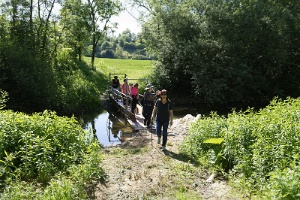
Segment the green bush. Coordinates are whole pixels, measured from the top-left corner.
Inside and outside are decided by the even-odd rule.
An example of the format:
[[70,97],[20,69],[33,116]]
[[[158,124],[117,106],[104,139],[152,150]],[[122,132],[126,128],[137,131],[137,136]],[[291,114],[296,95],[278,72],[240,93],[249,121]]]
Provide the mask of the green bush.
[[201,119],[196,122],[190,127],[190,131],[189,135],[184,142],[180,147],[180,151],[183,153],[196,160],[200,157],[198,156],[206,153],[211,149],[212,145],[203,143],[206,139],[213,138],[219,138],[224,137],[224,134],[223,129],[226,129],[227,126],[225,118],[216,114],[217,113],[211,113],[210,117],[206,117]]
[[1,200],[31,200],[36,199],[33,197],[36,197],[39,191],[35,190],[37,189],[32,183],[23,181],[18,181],[12,182],[14,181],[11,181],[7,182],[7,185],[4,190],[0,195]]
[[[299,161],[298,153],[300,144],[300,98],[296,99],[289,98],[286,100],[274,99],[267,107],[256,112],[251,109],[241,112],[229,114],[227,118],[223,118],[216,115],[200,119],[191,126],[189,135],[181,146],[179,151],[197,160],[204,158],[209,159],[213,158],[214,163],[221,167],[231,169],[231,174],[236,177],[240,177],[244,185],[256,190],[264,187],[269,184],[270,178],[276,181],[275,171],[284,171],[288,168],[296,170],[289,165],[295,161]],[[224,142],[219,145],[206,144],[204,141],[210,138],[224,138]],[[283,179],[281,185],[290,185],[283,181],[288,179]],[[294,194],[294,191],[287,191]],[[277,185],[273,183],[270,185]]]
[[0,199],[88,199],[88,192],[94,184],[105,179],[105,175],[103,170],[99,165],[101,161],[100,146],[91,133],[83,130],[75,118],[61,117],[57,116],[54,112],[46,111],[42,113],[36,113],[31,116],[25,114],[1,110],[0,115],[0,185],[3,191],[0,196]]
[[56,84],[57,86],[55,94],[51,94],[55,96],[55,106],[50,109],[56,110],[62,114],[80,114],[83,112],[93,111],[101,106],[101,101],[99,100],[101,87],[100,89],[100,82],[104,81],[103,77],[100,73],[94,72],[90,70],[86,63],[82,62],[75,61],[69,53],[65,49],[65,53],[62,53],[58,56],[54,73],[55,73]]
[[54,174],[61,171],[64,171],[72,165],[77,163],[81,163],[90,144],[86,139],[88,135],[77,122],[75,118],[59,117],[55,115],[55,113],[47,111],[30,116],[20,113],[15,113],[11,111],[1,111],[0,114],[1,121],[0,122],[0,165],[2,169],[0,175],[1,179],[18,175],[23,179],[26,180],[34,178],[41,182],[48,182]]
[[266,191],[268,199],[284,200],[299,199],[300,195],[300,169],[299,162],[297,165],[286,168],[282,170],[274,170],[276,171],[270,173],[270,179],[269,183],[266,187]]
[[59,99],[58,104],[58,108],[60,108],[66,113],[75,113],[77,114],[86,111],[94,110],[100,107],[101,103],[99,99],[100,95],[100,92],[94,83],[85,79],[83,75],[78,71],[73,74],[68,76],[63,76],[60,82],[60,86],[58,92],[60,95],[56,97]]

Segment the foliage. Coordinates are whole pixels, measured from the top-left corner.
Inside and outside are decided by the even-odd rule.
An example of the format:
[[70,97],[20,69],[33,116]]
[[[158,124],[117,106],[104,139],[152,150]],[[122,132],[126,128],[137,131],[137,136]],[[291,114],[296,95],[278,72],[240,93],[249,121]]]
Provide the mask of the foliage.
[[299,163],[292,163],[291,166],[286,168],[282,170],[278,169],[273,172],[270,173],[270,183],[266,188],[267,197],[270,199],[297,199],[299,198],[300,190],[300,183],[299,185],[300,179],[300,170]]
[[[79,199],[86,198],[87,194],[86,188],[95,181],[100,181],[105,179],[103,170],[99,165],[100,161],[99,146],[98,142],[87,132],[83,130],[74,117],[70,118],[64,117],[58,117],[54,112],[45,111],[42,113],[36,113],[31,116],[22,113],[18,113],[10,111],[0,111],[1,120],[0,133],[0,159],[1,185],[4,189],[0,199],[14,199],[22,198],[28,199],[35,196],[39,199]],[[46,188],[42,188],[39,183],[45,183]]]
[[54,75],[51,68],[49,64],[49,60],[33,56],[29,50],[24,47],[18,45],[14,43],[7,43],[0,46],[0,57],[3,61],[0,67],[0,77],[1,85],[2,89],[8,92],[10,96],[10,100],[6,103],[8,108],[18,109],[27,111],[27,109],[34,107],[36,111],[40,111],[46,105],[52,107],[54,99],[53,99],[51,94],[55,94],[55,89],[56,85]]
[[[31,113],[32,112],[40,112],[46,109],[55,110],[61,114],[66,114],[81,113],[85,111],[94,110],[100,106],[99,98],[100,94],[99,82],[104,81],[104,77],[100,74],[87,72],[84,68],[91,68],[84,63],[80,62],[80,57],[84,49],[88,37],[96,34],[90,34],[96,31],[98,40],[99,34],[98,29],[91,30],[90,17],[88,11],[87,5],[79,1],[47,1],[38,0],[37,2],[29,1],[13,1],[3,0],[0,5],[0,19],[1,23],[0,30],[0,82],[1,88],[9,93],[10,98],[6,105],[10,109]],[[116,5],[110,1],[98,1],[94,8],[97,7],[97,13],[94,13],[98,20],[105,21],[111,17],[105,14],[115,14],[115,12],[111,13]],[[53,13],[54,5],[64,3],[60,17]]]
[[59,22],[62,30],[64,30],[63,33],[65,37],[60,38],[63,42],[65,47],[70,47],[73,57],[77,58],[77,55],[80,61],[81,59],[81,55],[85,49],[85,45],[84,47],[85,42],[89,40],[89,28],[88,17],[89,17],[87,8],[84,7],[81,1],[66,0],[65,2],[64,0],[64,5],[60,11],[61,19]]
[[6,105],[4,104],[7,102],[8,98],[8,93],[7,92],[0,89],[0,110],[4,108],[5,108]]
[[88,29],[91,36],[92,52],[91,57],[92,55],[91,63],[92,69],[95,70],[94,63],[95,58],[96,54],[96,47],[98,46],[99,42],[104,36],[107,32],[108,28],[108,23],[112,17],[112,16],[117,14],[122,10],[121,5],[119,1],[113,1],[109,0],[103,1],[99,0],[93,1],[88,0],[90,1],[84,2],[83,1],[83,6],[87,12],[86,11],[85,16],[89,16],[87,18]]
[[100,106],[99,95],[100,97],[100,91],[99,82],[104,82],[104,77],[100,74],[96,72],[90,72],[88,65],[83,62],[80,62],[74,59],[69,49],[62,49],[57,55],[56,59],[52,64],[45,60],[31,56],[29,51],[20,47],[17,47],[12,44],[1,46],[1,52],[0,57],[5,59],[0,68],[2,79],[1,84],[4,90],[8,92],[10,96],[7,106],[10,109],[29,112],[35,111],[39,112],[45,109],[57,110],[61,114],[80,113],[84,111],[94,110]]
[[183,93],[203,103],[218,105],[234,105],[238,103],[243,105],[266,104],[275,96],[284,98],[288,96],[298,97],[300,93],[299,76],[300,78],[299,53],[299,14],[296,10],[300,8],[299,2],[293,1],[276,2],[272,1],[258,1],[254,0],[246,1],[197,1],[193,0],[183,1],[164,1],[148,2],[147,7],[150,12],[150,19],[143,27],[143,36],[147,42],[147,49],[159,57],[153,79],[156,85],[163,85],[173,92],[172,96]]
[[[265,187],[277,192],[276,195],[281,198],[285,195],[295,196],[299,188],[299,184],[294,187],[285,187],[294,183],[287,177],[282,177],[281,183],[277,183],[280,177],[284,174],[280,172],[288,171],[293,175],[294,171],[297,171],[297,164],[299,161],[299,155],[298,150],[299,146],[300,128],[299,124],[300,118],[299,112],[300,108],[300,99],[295,99],[289,98],[285,100],[273,99],[267,107],[256,112],[251,109],[243,112],[234,112],[228,115],[228,119],[214,114],[209,117],[205,117],[199,120],[191,126],[190,133],[180,148],[180,151],[196,160],[200,160],[203,157],[226,170],[230,170],[230,174],[238,180],[240,186],[243,185],[254,191],[259,190],[263,191]],[[219,145],[207,144],[203,142],[209,138],[224,138],[224,142]],[[275,196],[275,193],[270,194]]]
[[[105,35],[103,39],[100,42],[99,40],[99,44],[96,48],[96,57],[107,58],[130,59],[143,60],[147,60],[152,59],[147,53],[145,49],[146,49],[145,42],[142,38],[142,35],[136,35],[132,33],[127,29],[117,36],[109,36]],[[90,48],[86,51],[84,53],[85,56],[91,56],[92,51],[92,47],[93,46],[89,45]]]
[[100,91],[104,89],[100,87],[100,83],[104,81],[105,77],[99,73],[89,70],[87,65],[83,62],[76,61],[65,55],[58,58],[60,65],[57,66],[58,69],[55,71],[56,77],[56,81],[58,86],[56,99],[57,105],[53,108],[56,110],[60,110],[60,113],[72,113],[79,114],[83,112],[97,109],[101,104],[100,100],[99,102]]

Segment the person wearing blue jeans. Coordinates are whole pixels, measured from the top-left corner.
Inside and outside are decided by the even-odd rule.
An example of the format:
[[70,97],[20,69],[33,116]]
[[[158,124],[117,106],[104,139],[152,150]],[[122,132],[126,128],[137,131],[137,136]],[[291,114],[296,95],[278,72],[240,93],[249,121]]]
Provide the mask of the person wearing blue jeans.
[[155,105],[152,114],[151,121],[153,121],[155,116],[156,116],[156,132],[158,139],[158,144],[162,143],[161,142],[161,136],[163,136],[162,145],[162,150],[166,150],[167,138],[167,130],[170,124],[171,127],[173,123],[173,105],[171,101],[167,98],[167,90],[163,89],[160,93],[160,97],[155,103]]

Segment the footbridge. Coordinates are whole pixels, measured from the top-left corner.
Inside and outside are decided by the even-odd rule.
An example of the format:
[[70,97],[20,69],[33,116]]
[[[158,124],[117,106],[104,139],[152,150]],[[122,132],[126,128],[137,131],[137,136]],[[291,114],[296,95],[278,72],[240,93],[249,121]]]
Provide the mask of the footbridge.
[[[142,114],[143,107],[138,102],[137,107],[138,108],[135,113],[131,112],[131,106],[132,98],[130,94],[129,87],[125,87],[125,91],[122,92],[120,88],[116,89],[112,87],[111,81],[113,76],[117,76],[119,74],[109,74],[108,80],[109,80],[108,86],[106,91],[107,93],[107,97],[112,105],[118,109],[119,111],[123,113],[126,119],[126,122],[130,124],[131,127],[135,130],[145,130],[148,128],[147,127],[144,123],[144,117]],[[124,75],[124,83],[129,86],[129,81],[145,81],[146,85],[148,83],[148,79],[131,79],[127,78],[127,75],[121,74]],[[140,99],[144,96],[140,94],[139,94],[139,99]],[[149,128],[151,129],[155,129],[154,125],[153,125]],[[122,87],[122,82],[120,82],[120,87]]]

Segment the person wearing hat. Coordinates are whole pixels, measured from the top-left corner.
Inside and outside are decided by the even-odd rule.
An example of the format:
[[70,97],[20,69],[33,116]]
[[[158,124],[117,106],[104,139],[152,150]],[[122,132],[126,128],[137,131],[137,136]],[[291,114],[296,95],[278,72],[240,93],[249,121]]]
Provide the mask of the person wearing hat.
[[167,136],[167,130],[170,124],[171,127],[173,123],[173,105],[171,101],[167,98],[167,90],[163,89],[159,94],[160,98],[155,102],[155,105],[152,114],[151,120],[153,121],[156,116],[156,132],[158,139],[157,143],[160,144],[161,142],[161,136],[163,137],[162,144],[162,150],[166,150]]
[[114,76],[114,79],[112,81],[112,86],[113,88],[118,90],[119,92],[120,88],[120,83],[118,77],[119,76]]
[[151,84],[147,84],[146,88],[146,91],[143,96],[143,104],[142,102],[143,110],[143,115],[145,119],[144,118],[144,123],[145,127],[147,125],[148,128],[150,128],[151,120],[151,116],[153,109],[155,101],[155,93],[153,91],[153,86]]

